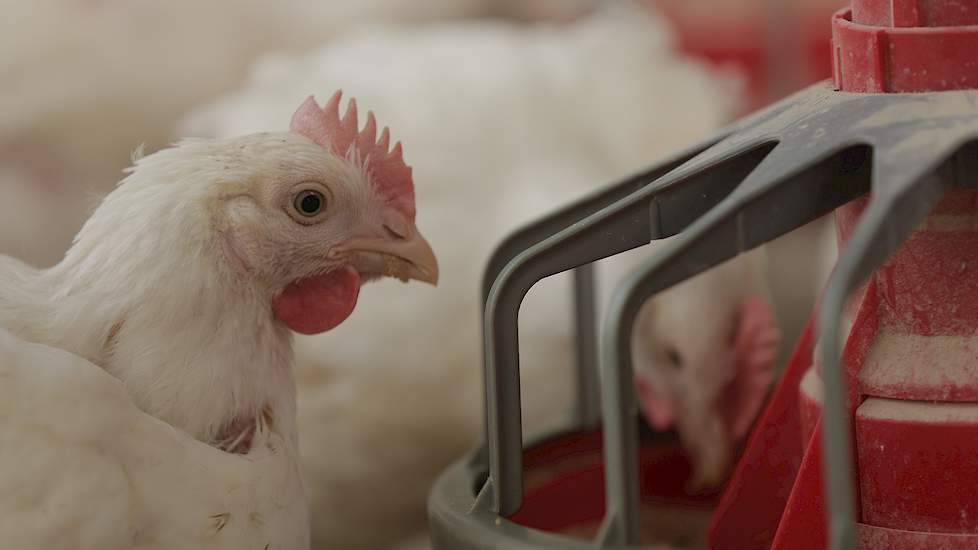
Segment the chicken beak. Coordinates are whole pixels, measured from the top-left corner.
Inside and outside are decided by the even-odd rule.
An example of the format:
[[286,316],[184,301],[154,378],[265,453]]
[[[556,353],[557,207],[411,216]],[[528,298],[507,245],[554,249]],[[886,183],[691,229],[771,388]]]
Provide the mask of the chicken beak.
[[439,274],[437,259],[430,245],[413,223],[397,220],[398,223],[384,223],[384,237],[358,238],[348,242],[342,248],[351,252],[379,256],[383,261],[382,275],[397,278],[403,281],[414,280],[437,285]]
[[410,236],[405,239],[399,238],[389,239],[376,250],[396,260],[385,262],[385,275],[399,278],[403,280],[416,280],[436,286],[439,278],[439,271],[436,257],[430,245],[413,224],[410,228]]

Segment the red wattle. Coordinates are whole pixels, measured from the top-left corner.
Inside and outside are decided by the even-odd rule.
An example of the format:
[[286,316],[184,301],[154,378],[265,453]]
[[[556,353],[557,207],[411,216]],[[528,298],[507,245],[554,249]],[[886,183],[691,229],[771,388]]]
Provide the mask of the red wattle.
[[272,306],[275,316],[292,330],[302,334],[315,334],[331,330],[344,321],[353,311],[357,302],[361,282],[359,274],[351,267],[345,267],[325,274],[300,280],[289,285],[273,302]]
[[780,331],[776,323],[773,312],[765,299],[759,296],[751,296],[744,300],[737,313],[739,317],[738,330],[734,344],[735,364],[735,376],[721,397],[719,404],[729,434],[732,439],[738,440],[746,435],[763,405],[772,379],[780,337]]

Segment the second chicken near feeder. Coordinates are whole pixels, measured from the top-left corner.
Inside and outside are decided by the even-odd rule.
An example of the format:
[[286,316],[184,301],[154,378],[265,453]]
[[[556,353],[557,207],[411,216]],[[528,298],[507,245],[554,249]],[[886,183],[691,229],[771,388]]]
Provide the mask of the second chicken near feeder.
[[735,448],[745,435],[763,403],[775,369],[781,333],[773,312],[765,271],[765,250],[759,249],[736,257],[730,261],[676,286],[648,301],[639,312],[633,335],[636,380],[640,410],[653,427],[662,430],[675,427],[693,462],[692,490],[714,487],[723,481],[735,454]]

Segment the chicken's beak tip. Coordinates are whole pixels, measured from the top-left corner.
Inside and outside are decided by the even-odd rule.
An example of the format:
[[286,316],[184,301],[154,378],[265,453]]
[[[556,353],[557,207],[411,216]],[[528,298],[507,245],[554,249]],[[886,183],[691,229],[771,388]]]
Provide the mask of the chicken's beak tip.
[[367,235],[351,239],[342,245],[341,250],[367,253],[380,257],[383,263],[381,271],[379,275],[398,279],[403,282],[416,281],[437,286],[440,278],[438,261],[431,246],[412,221],[406,219],[398,213],[388,213],[383,223],[383,231],[371,226]]
[[432,275],[430,275],[425,278],[418,280],[421,282],[426,283],[437,288],[439,279],[437,272]]
[[439,279],[439,268],[437,259],[430,245],[415,227],[405,227],[402,236],[390,237],[379,239],[374,238],[360,245],[360,249],[380,254],[386,258],[383,275],[407,282],[412,280],[437,286]]
[[425,283],[435,287],[438,287],[438,263],[434,262],[429,266],[423,266],[420,270],[419,276],[415,278],[418,282]]
[[420,267],[413,264],[405,281],[412,280],[428,284],[437,288],[439,277],[437,265],[431,267]]
[[402,258],[410,263],[409,278],[437,287],[439,279],[439,268],[437,258],[432,248],[425,238],[414,228],[410,237],[403,248],[404,252]]
[[433,261],[430,268],[429,273],[429,279],[425,281],[431,285],[437,287],[440,279],[440,272],[438,262],[436,257],[432,254]]

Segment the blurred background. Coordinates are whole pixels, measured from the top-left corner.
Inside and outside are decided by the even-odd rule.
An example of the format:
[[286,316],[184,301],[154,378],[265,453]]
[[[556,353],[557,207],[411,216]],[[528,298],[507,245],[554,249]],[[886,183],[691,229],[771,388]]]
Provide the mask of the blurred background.
[[[336,332],[299,341],[300,425],[316,547],[361,548],[424,547],[424,498],[433,477],[478,438],[481,392],[477,297],[481,271],[494,245],[518,225],[693,143],[743,114],[830,75],[828,18],[842,0],[392,0],[267,2],[262,0],[0,0],[0,209],[0,251],[45,267],[58,261],[94,205],[119,181],[132,151],[144,143],[148,154],[183,136],[217,136],[286,129],[292,110],[310,93],[322,102],[339,87],[375,113],[405,145],[406,160],[414,166],[420,225],[439,254],[444,278],[439,288],[397,294],[402,309],[426,320],[406,328],[404,317],[388,313],[394,288],[379,284],[364,296],[356,314]],[[569,315],[567,281],[558,277],[530,293],[522,320],[525,423],[539,428],[563,413],[570,391],[570,325],[551,321]],[[830,227],[823,220],[769,244],[772,288],[789,349],[827,272],[812,250],[835,251]],[[606,297],[617,268],[610,266],[602,287]]]

